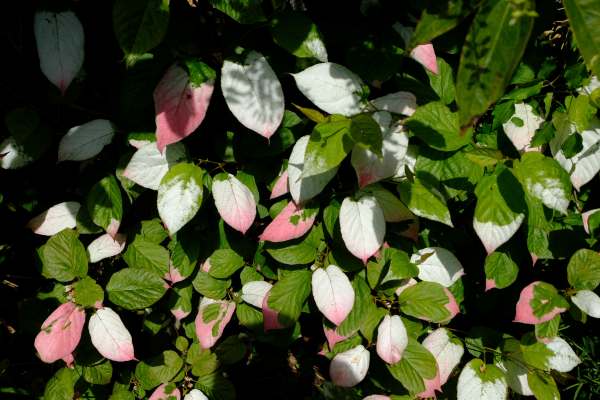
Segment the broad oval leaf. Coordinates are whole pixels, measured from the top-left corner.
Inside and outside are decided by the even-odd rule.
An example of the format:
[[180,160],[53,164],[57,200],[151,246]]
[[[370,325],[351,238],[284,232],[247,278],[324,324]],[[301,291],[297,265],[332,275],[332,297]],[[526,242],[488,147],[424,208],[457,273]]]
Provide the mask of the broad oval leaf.
[[464,270],[459,260],[449,251],[440,247],[431,247],[422,249],[412,255],[410,261],[418,266],[419,270],[419,279],[423,281],[437,282],[445,287],[450,287],[464,275]]
[[240,123],[249,129],[268,139],[276,132],[283,119],[284,109],[284,96],[279,80],[263,55],[252,50],[246,57],[243,63],[239,63],[227,60],[223,64],[221,75],[221,86],[228,108]]
[[248,230],[254,221],[256,214],[256,202],[252,193],[248,187],[231,174],[221,173],[214,177],[212,187],[212,192],[216,207],[219,214],[228,225],[243,234]]
[[352,116],[360,113],[362,110],[361,100],[359,95],[362,91],[363,83],[359,77],[342,65],[327,62],[314,65],[298,73],[293,75],[299,90],[311,101],[318,107],[329,114],[340,114],[346,116]]
[[111,122],[104,119],[96,119],[82,125],[71,128],[62,138],[59,144],[58,155],[58,162],[67,160],[80,161],[89,159],[99,154],[105,146],[111,142],[115,133],[115,129]]
[[354,303],[355,295],[354,290],[348,278],[340,268],[335,265],[330,265],[326,268],[318,268],[312,274],[311,283],[312,281],[312,291],[313,297],[318,308],[326,318],[337,326],[344,321],[352,309]]
[[79,343],[82,333],[85,320],[85,311],[70,301],[61,305],[46,318],[41,327],[40,331],[35,339],[34,345],[42,361],[48,363],[52,363],[60,359],[64,359],[70,356]]
[[545,346],[554,353],[548,360],[548,366],[552,369],[564,373],[569,372],[582,362],[567,342],[558,336],[549,340],[545,344]]
[[480,359],[474,359],[465,365],[458,378],[457,391],[457,400],[470,400],[474,399],[489,400],[503,400],[507,398],[508,392],[508,386],[502,370],[493,365],[485,364]]
[[142,309],[150,306],[159,300],[166,293],[166,282],[155,272],[139,268],[125,268],[118,271],[112,275],[106,287],[110,301],[117,305],[129,310]]
[[294,239],[300,238],[309,231],[314,223],[318,210],[313,208],[306,208],[297,205],[291,200],[286,206],[265,229],[259,237],[260,240],[272,242],[282,242]]
[[87,248],[87,252],[91,263],[97,262],[106,258],[112,257],[119,254],[124,250],[126,242],[126,236],[122,234],[116,234],[114,238],[110,234],[105,234],[100,236],[90,243]]
[[566,311],[568,304],[558,293],[556,289],[551,285],[547,283],[539,281],[535,281],[528,285],[521,291],[519,299],[516,305],[516,311],[514,321],[526,324],[538,324],[549,321],[562,312]]
[[263,303],[266,296],[271,289],[273,285],[265,281],[252,281],[248,282],[242,286],[242,292],[241,296],[243,300],[247,303],[252,305],[258,308],[262,308]]
[[184,145],[180,143],[175,143],[166,147],[165,151],[161,153],[154,142],[146,143],[136,151],[127,165],[123,173],[123,176],[141,186],[153,190],[158,190],[161,180],[172,166],[185,159],[186,153]]
[[527,151],[539,151],[538,147],[534,148],[530,147],[531,140],[536,132],[544,121],[544,119],[534,113],[531,105],[523,103],[514,104],[515,112],[509,120],[502,124],[503,130],[518,151],[522,152]]
[[76,15],[71,11],[59,12],[40,11],[35,14],[34,23],[34,30],[40,67],[43,73],[63,94],[82,67],[84,58],[84,33],[82,25]]
[[600,318],[600,298],[597,294],[592,291],[588,290],[580,290],[571,298],[572,302],[584,313],[594,318]]
[[76,218],[81,206],[78,202],[71,201],[57,204],[30,220],[27,226],[36,234],[47,236],[52,236],[65,229],[73,229],[77,226]]
[[108,307],[103,307],[95,312],[90,318],[88,327],[92,343],[101,355],[110,360],[122,362],[134,359],[134,349],[131,335],[122,322],[118,314]]
[[422,344],[435,358],[438,366],[440,385],[444,385],[447,381],[451,374],[453,369],[459,364],[463,354],[464,354],[464,349],[460,340],[451,337],[449,331],[444,328],[438,328],[432,332],[423,340]]
[[203,121],[207,111],[214,88],[214,80],[216,76],[213,69],[198,61],[198,68],[199,82],[194,82],[189,72],[179,65],[174,65],[169,68],[153,92],[156,118],[156,134],[158,150],[162,153],[166,145],[178,142],[194,132]]
[[226,326],[231,319],[236,307],[236,303],[228,301],[215,300],[205,297],[201,301],[195,321],[196,333],[201,347],[205,349],[211,348],[218,340],[221,336]]
[[343,240],[349,251],[355,256],[360,259],[366,264],[367,259],[376,253],[383,244],[386,227],[383,212],[376,199],[372,196],[363,196],[356,201],[350,198],[345,198],[340,209],[339,221]]
[[171,168],[163,178],[158,189],[157,204],[158,211],[162,221],[171,235],[175,233],[191,220],[195,215],[201,206],[203,193],[203,177],[204,171],[199,167],[193,164],[185,163],[180,163]]
[[368,371],[370,359],[370,352],[361,345],[359,345],[351,349],[337,354],[331,361],[329,369],[329,373],[332,380],[335,385],[343,387],[352,387],[358,384],[365,378]]
[[403,353],[408,344],[408,337],[406,329],[399,315],[392,316],[386,315],[379,325],[378,330],[376,346],[377,353],[382,360],[389,364],[394,364],[400,361]]

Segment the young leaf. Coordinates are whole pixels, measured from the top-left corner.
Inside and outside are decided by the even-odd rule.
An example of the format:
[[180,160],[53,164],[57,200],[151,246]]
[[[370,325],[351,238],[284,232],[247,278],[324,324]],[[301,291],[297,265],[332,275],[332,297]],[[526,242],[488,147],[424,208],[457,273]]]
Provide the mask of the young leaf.
[[89,159],[99,154],[105,146],[109,144],[112,140],[115,132],[115,128],[110,121],[103,119],[96,119],[82,125],[71,128],[62,138],[59,144],[58,153],[58,162],[67,160],[80,161]]
[[398,315],[386,315],[378,327],[376,347],[377,353],[382,360],[389,364],[394,364],[400,361],[404,351],[408,344],[408,337],[406,329],[401,319]]
[[90,243],[87,248],[87,251],[91,264],[119,254],[124,250],[126,242],[126,237],[121,234],[117,234],[114,238],[108,234],[105,234],[100,236]]
[[488,364],[484,364],[482,360],[478,359],[474,359],[465,365],[458,379],[457,390],[457,400],[470,400],[475,398],[485,400],[503,400],[507,397],[508,391],[506,379],[502,371],[498,367]]
[[330,265],[325,268],[317,268],[312,274],[312,289],[313,297],[318,308],[327,319],[337,326],[343,322],[351,311],[354,303],[355,295],[353,288],[348,278],[340,268],[334,265]]
[[425,44],[420,44],[413,48],[410,53],[410,57],[417,61],[433,74],[438,74],[438,68],[436,56],[432,43],[423,43]]
[[355,386],[365,378],[369,368],[370,354],[361,344],[359,346],[338,354],[334,357],[330,364],[329,373],[332,380],[335,385],[343,387],[351,387]]
[[503,130],[512,143],[519,152],[534,151],[539,151],[539,148],[529,146],[536,132],[544,121],[544,119],[534,113],[531,105],[523,103],[518,103],[514,105],[515,113],[508,121],[502,124]]
[[518,322],[526,324],[539,324],[551,320],[558,314],[564,312],[568,308],[568,304],[564,298],[558,294],[557,290],[550,284],[540,281],[536,281],[525,287],[521,292],[519,300],[516,306],[516,312],[514,322]]
[[256,202],[252,193],[249,188],[232,175],[225,173],[221,173],[213,177],[212,192],[216,207],[219,214],[227,224],[243,234],[248,230],[254,221],[256,214]]
[[121,193],[116,179],[113,175],[109,175],[98,182],[91,188],[86,199],[87,209],[94,223],[106,230],[107,233],[114,238],[119,229],[123,213],[123,209]]
[[123,176],[143,187],[154,190],[158,190],[161,180],[172,166],[185,159],[186,155],[185,148],[182,143],[175,143],[166,147],[165,151],[161,153],[154,142],[143,144],[134,154],[123,172]]
[[196,333],[201,347],[205,349],[211,348],[218,340],[221,336],[226,326],[229,322],[235,311],[236,306],[235,302],[213,300],[205,296],[201,301],[195,321]]
[[464,275],[464,271],[462,266],[458,259],[449,251],[440,247],[423,248],[411,256],[410,262],[416,264],[419,270],[418,278],[423,281],[436,282],[445,287],[450,287]]
[[447,381],[451,374],[453,369],[460,363],[464,350],[462,343],[457,339],[451,336],[450,332],[444,328],[438,328],[432,332],[423,340],[422,345],[433,355],[436,360],[439,372],[440,385],[444,385]]
[[299,238],[303,236],[310,230],[314,223],[318,210],[310,207],[305,208],[301,206],[297,206],[292,200],[286,206],[265,229],[258,239],[271,242],[282,242]]
[[71,355],[79,343],[85,321],[85,311],[70,301],[61,305],[46,318],[41,327],[40,331],[36,337],[34,345],[42,361],[48,363],[52,363],[60,359],[65,359]]
[[119,316],[111,309],[107,307],[103,307],[95,312],[90,318],[88,327],[92,343],[101,355],[110,360],[120,362],[134,360],[134,349],[131,335],[122,322]]
[[265,58],[259,53],[252,51],[247,55],[243,64],[227,60],[223,63],[221,81],[221,87],[228,107],[239,122],[249,129],[268,139],[276,132],[283,119],[284,109],[284,98],[280,82]]
[[350,252],[366,264],[367,259],[377,252],[383,244],[386,229],[384,216],[380,206],[375,198],[371,196],[363,196],[356,201],[350,198],[345,198],[341,205],[339,220],[343,241]]
[[47,236],[52,236],[65,229],[74,229],[77,225],[76,218],[81,206],[78,202],[71,201],[57,204],[30,220],[27,225],[36,234]]
[[241,295],[242,299],[247,303],[252,305],[258,308],[262,308],[263,302],[267,294],[271,289],[273,285],[265,281],[252,281],[248,282],[242,286]]
[[45,11],[35,13],[34,24],[34,31],[37,47],[37,51],[40,62],[40,67],[44,75],[64,94],[82,66],[84,58],[84,33],[83,28],[79,20],[73,12],[67,11],[58,13]]

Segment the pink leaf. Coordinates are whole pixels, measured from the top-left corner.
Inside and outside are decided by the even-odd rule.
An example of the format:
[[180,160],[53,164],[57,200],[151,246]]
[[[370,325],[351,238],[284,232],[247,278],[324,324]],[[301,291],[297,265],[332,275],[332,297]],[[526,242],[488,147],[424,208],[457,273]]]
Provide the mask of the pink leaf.
[[432,43],[426,43],[417,46],[410,52],[410,57],[417,61],[434,74],[438,74],[438,69],[436,55]]
[[85,312],[71,301],[60,306],[43,322],[40,333],[36,336],[34,345],[42,361],[48,363],[52,363],[63,358],[67,360],[79,343],[85,321]]
[[[196,333],[200,343],[200,346],[205,349],[211,348],[218,340],[221,336],[226,326],[231,319],[236,307],[236,303],[227,301],[219,301],[204,297],[200,304],[198,313],[195,321]],[[213,315],[214,310],[210,310],[210,317],[208,314],[209,307],[218,307],[217,314]],[[214,318],[210,320],[207,319],[214,316]]]
[[288,175],[287,168],[277,179],[277,180],[274,185],[271,192],[270,199],[273,199],[283,195],[289,192],[288,183]]
[[265,333],[266,331],[280,329],[285,328],[279,323],[278,316],[278,312],[268,307],[268,299],[271,293],[269,293],[263,298],[262,308],[264,328]]
[[584,231],[588,234],[590,233],[589,229],[589,225],[588,223],[589,219],[595,212],[600,211],[600,209],[591,209],[593,210],[589,210],[581,214],[583,225]]
[[424,379],[425,390],[417,395],[420,398],[428,399],[426,398],[436,397],[434,392],[438,391],[441,392],[441,385],[440,381],[439,370],[438,370],[435,377],[432,379]]
[[299,238],[309,231],[313,224],[317,213],[315,210],[306,210],[302,207],[297,205],[291,200],[287,205],[265,229],[259,237],[260,240],[274,242],[281,242]]
[[460,312],[459,307],[454,296],[450,291],[450,290],[444,287],[443,289],[447,296],[449,301],[445,306],[448,310],[450,312],[450,316],[449,317],[446,321],[448,321],[455,317],[459,312]]
[[162,385],[158,386],[149,398],[149,400],[170,400],[171,396],[178,400],[182,399],[181,398],[181,395],[179,389],[175,388],[170,393],[166,393],[165,391],[167,384],[160,384]]
[[182,276],[182,275],[180,271],[170,263],[169,268],[169,273],[168,271],[163,278],[169,281],[173,284],[177,283],[184,280],[186,278]]
[[180,308],[175,308],[177,309],[172,309],[170,310],[172,314],[176,319],[178,321],[179,321],[187,317],[190,313],[189,311],[186,311]]
[[496,283],[494,279],[486,279],[485,291],[487,291],[496,288]]
[[[539,317],[535,316],[532,303],[535,303],[534,295],[535,297],[535,287],[542,282],[536,281],[527,286],[521,291],[519,300],[516,305],[516,312],[514,322],[517,322],[527,324],[539,324],[551,320],[558,314],[567,310],[564,308],[554,307],[551,311]],[[548,300],[541,299],[542,303]]]
[[324,333],[328,343],[329,349],[331,350],[334,348],[335,344],[344,340],[348,338],[347,336],[340,335],[337,331],[337,329],[332,329],[328,327],[325,325],[323,325]]
[[181,67],[173,64],[167,71],[157,86],[154,92],[154,98],[157,129],[156,133],[158,149],[162,152],[166,145],[180,141],[192,133],[202,122],[206,114],[214,88],[214,82],[207,81],[196,88],[190,81],[188,73]]

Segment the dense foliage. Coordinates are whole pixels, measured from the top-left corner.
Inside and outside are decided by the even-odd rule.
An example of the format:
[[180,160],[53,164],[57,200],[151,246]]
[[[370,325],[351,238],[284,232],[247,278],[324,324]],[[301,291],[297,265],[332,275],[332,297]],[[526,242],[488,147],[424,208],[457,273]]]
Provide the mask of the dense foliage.
[[231,399],[238,398],[399,399],[425,398],[498,399],[527,396],[543,399],[600,397],[599,324],[600,313],[599,192],[600,150],[600,2],[596,0],[450,0],[446,1],[182,0],[13,2],[14,11],[6,13],[2,110],[5,122],[0,145],[0,273],[3,295],[0,322],[0,397],[59,399]]

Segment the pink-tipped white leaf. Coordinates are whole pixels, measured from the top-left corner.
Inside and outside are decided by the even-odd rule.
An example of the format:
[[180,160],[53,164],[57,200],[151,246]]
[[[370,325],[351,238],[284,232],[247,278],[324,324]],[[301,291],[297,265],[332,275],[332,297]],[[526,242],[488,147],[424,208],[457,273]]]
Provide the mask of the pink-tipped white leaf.
[[54,311],[50,315],[43,323],[40,331],[35,339],[34,345],[42,361],[47,363],[51,363],[64,358],[68,358],[78,345],[81,337],[85,320],[85,311],[70,301],[61,305]]
[[436,55],[432,43],[426,43],[416,46],[411,52],[409,56],[418,62],[434,74],[438,74],[438,68]]
[[290,193],[295,203],[302,204],[309,200],[320,193],[337,172],[337,167],[317,175],[306,177],[302,176],[304,165],[304,157],[310,136],[306,135],[297,140],[292,150],[288,163],[288,182]]
[[178,142],[193,133],[203,121],[207,111],[214,88],[214,82],[209,80],[196,87],[191,81],[187,70],[178,65],[172,65],[167,71],[156,87],[153,95],[154,99],[156,119],[156,134],[158,150],[162,152],[166,145]]
[[256,214],[256,202],[252,193],[249,188],[240,181],[234,175],[222,173],[218,175],[213,179],[212,192],[217,210],[225,222],[230,226],[244,235],[254,221]]
[[569,372],[582,362],[580,359],[575,353],[569,344],[563,339],[557,336],[544,343],[548,349],[554,353],[548,360],[548,367],[559,372],[565,373]]
[[422,392],[417,394],[417,397],[423,399],[435,398],[436,396],[435,392],[441,392],[441,385],[439,375],[439,371],[437,371],[435,377],[430,379],[423,379],[423,382],[426,388]]
[[35,14],[34,21],[34,31],[41,71],[63,94],[82,67],[84,58],[84,33],[82,25],[75,14],[71,11],[59,12],[40,11]]
[[519,299],[516,305],[516,310],[514,322],[517,322],[527,324],[538,324],[549,321],[562,312],[566,311],[566,308],[554,307],[540,316],[536,316],[534,313],[534,305],[537,303],[542,303],[547,302],[547,299],[535,299],[535,287],[542,282],[536,281],[528,285],[521,291]]
[[373,113],[372,118],[379,124],[383,138],[382,149],[383,159],[368,149],[360,146],[355,146],[352,152],[351,163],[355,170],[357,175],[360,188],[377,181],[398,175],[400,169],[404,168],[404,161],[408,146],[408,136],[404,129],[401,125],[392,124],[391,115],[385,111]]
[[382,360],[389,364],[394,364],[400,361],[405,350],[408,344],[408,337],[406,329],[400,317],[397,315],[392,316],[386,315],[379,325],[378,330],[376,348],[377,353]]
[[430,351],[435,358],[438,366],[440,385],[444,385],[447,381],[452,371],[459,363],[464,353],[464,349],[462,343],[457,339],[452,339],[447,329],[443,328],[438,328],[427,336],[422,343],[425,348]]
[[270,295],[270,292],[265,295],[262,304],[262,309],[264,329],[265,332],[272,330],[281,329],[285,327],[279,323],[279,319],[278,321],[279,314],[276,310],[272,309],[268,306],[268,299]]
[[460,309],[456,300],[454,296],[450,290],[444,287],[444,289],[443,287],[445,293],[448,298],[448,303],[445,304],[445,308],[450,312],[450,316],[444,321],[448,321],[455,317],[460,311]]
[[515,112],[511,118],[502,125],[504,132],[519,152],[532,151],[539,151],[539,147],[533,148],[529,146],[536,131],[544,121],[544,119],[534,113],[531,105],[523,103],[517,103],[515,106]]
[[186,158],[185,146],[181,143],[175,143],[166,147],[166,151],[161,153],[154,142],[150,142],[139,148],[134,154],[123,172],[123,176],[143,187],[154,190],[158,190],[161,180],[171,167]]
[[423,281],[436,282],[445,287],[450,287],[464,275],[464,270],[458,259],[449,251],[440,247],[431,247],[422,249],[412,255],[410,261],[418,266],[419,272],[418,278]]
[[478,359],[474,359],[465,365],[459,376],[457,386],[457,400],[506,400],[508,393],[508,386],[502,370],[493,365],[484,365],[482,361]]
[[376,253],[382,245],[386,228],[384,214],[377,200],[372,196],[363,196],[356,201],[350,198],[345,198],[341,205],[339,218],[342,237],[345,244],[349,251],[355,256],[360,259],[366,264],[367,259]]
[[185,395],[184,400],[209,400],[209,399],[203,392],[198,389],[193,389]]
[[105,146],[111,142],[114,136],[115,129],[110,121],[103,119],[96,119],[82,125],[71,128],[62,138],[59,144],[58,155],[58,162],[68,160],[77,161],[81,161],[89,159],[99,154]]
[[99,308],[91,317],[88,324],[88,328],[92,343],[101,355],[110,360],[122,362],[135,359],[132,337],[120,318],[113,310],[107,307]]
[[27,226],[36,234],[47,236],[52,236],[65,229],[74,229],[76,226],[76,218],[81,206],[78,202],[71,201],[57,204],[30,220]]
[[271,289],[273,285],[265,281],[252,281],[248,282],[242,286],[242,293],[241,297],[245,302],[254,306],[258,308],[262,308],[263,301],[268,293]]
[[196,332],[201,347],[205,349],[211,348],[218,340],[221,336],[226,326],[232,317],[236,307],[236,303],[228,301],[220,301],[204,297],[201,301],[195,322]]
[[273,187],[271,192],[270,199],[273,199],[281,196],[289,192],[288,183],[288,173],[287,168],[277,179]]
[[584,313],[594,318],[600,318],[600,298],[597,294],[592,291],[588,290],[580,290],[571,298],[572,302]]
[[329,369],[330,376],[334,384],[341,387],[352,387],[358,384],[365,378],[368,371],[370,360],[370,353],[361,345],[357,346],[344,352],[337,354],[331,361]]
[[106,258],[112,257],[119,254],[124,250],[126,242],[126,236],[122,234],[116,234],[114,238],[108,233],[98,237],[88,245],[87,250],[89,258],[91,263],[94,263]]
[[155,389],[149,398],[149,400],[181,400],[181,394],[179,390],[175,387],[170,393],[166,393],[167,384],[163,383]]
[[581,214],[584,231],[588,234],[590,233],[589,226],[589,219],[592,215],[598,211],[600,211],[600,209],[593,209],[585,212]]
[[286,206],[265,229],[259,237],[260,240],[274,242],[283,242],[301,237],[308,232],[314,223],[317,214],[317,210],[311,209],[305,209],[301,206],[297,206],[292,200]]
[[240,123],[249,129],[268,139],[275,133],[282,121],[284,112],[284,97],[280,82],[264,56],[252,50],[247,56],[243,64],[227,60],[223,63],[221,79],[221,88],[228,107],[232,113]]
[[352,309],[354,302],[355,294],[352,285],[344,272],[338,267],[334,265],[330,265],[326,268],[318,268],[312,274],[312,291],[313,297],[318,308],[328,320],[337,325],[344,321]]
[[410,92],[400,91],[399,92],[391,93],[375,99],[370,102],[378,111],[383,111],[410,116],[414,113],[417,107],[416,96]]
[[477,217],[474,217],[473,222],[473,227],[485,248],[488,254],[490,254],[499,247],[510,239],[518,230],[524,220],[525,216],[524,214],[519,214],[509,223],[504,225],[500,225],[490,221],[482,222],[477,219]]

